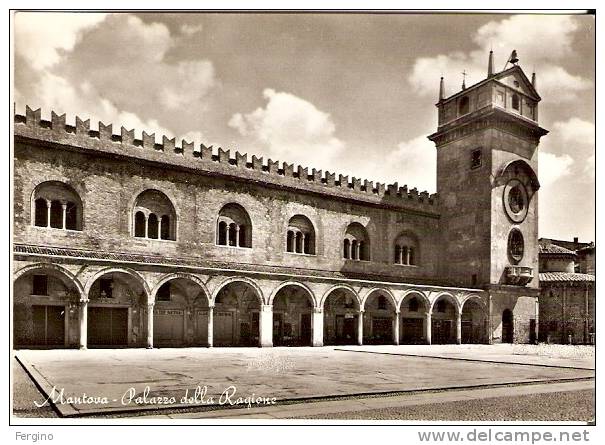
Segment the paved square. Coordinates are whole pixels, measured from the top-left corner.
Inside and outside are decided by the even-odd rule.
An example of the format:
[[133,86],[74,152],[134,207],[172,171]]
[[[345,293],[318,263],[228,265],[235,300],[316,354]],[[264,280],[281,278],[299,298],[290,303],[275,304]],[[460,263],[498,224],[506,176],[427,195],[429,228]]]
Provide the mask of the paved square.
[[[594,370],[465,360],[403,355],[409,353],[419,354],[422,350],[415,347],[398,346],[373,349],[377,353],[357,351],[331,347],[317,348],[221,348],[87,350],[21,350],[15,354],[48,395],[55,388],[56,405],[63,415],[100,414],[120,410],[168,407],[205,405],[201,400],[181,400],[188,389],[188,397],[193,397],[196,387],[208,387],[203,401],[219,404],[224,390],[231,394],[228,402],[223,396],[225,407],[240,397],[275,397],[278,403],[285,400],[374,393],[559,380],[594,377]],[[447,351],[456,347],[428,348],[435,355],[447,356]],[[478,348],[472,358],[481,359],[490,355]],[[503,362],[506,354],[501,351],[497,355]],[[548,364],[548,358],[542,358],[540,365]],[[522,356],[514,356],[511,360],[522,361]],[[59,396],[63,389],[63,404]],[[167,397],[161,402],[157,397]]]

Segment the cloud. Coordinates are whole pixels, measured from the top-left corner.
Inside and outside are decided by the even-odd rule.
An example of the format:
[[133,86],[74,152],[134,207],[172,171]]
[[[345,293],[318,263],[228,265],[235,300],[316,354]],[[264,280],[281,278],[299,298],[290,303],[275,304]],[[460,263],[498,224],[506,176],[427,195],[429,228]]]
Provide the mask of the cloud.
[[105,20],[107,14],[97,13],[88,13],[66,14],[42,12],[16,12],[14,21],[15,33],[15,50],[16,54],[26,59],[36,69],[41,70],[58,62],[63,51],[71,51],[84,31],[96,26]]
[[[575,117],[563,121],[557,121],[552,126],[552,130],[541,146],[541,152],[547,154],[560,158],[564,155],[571,156],[574,161],[573,173],[578,181],[589,183],[594,181],[595,175],[595,124],[591,122]],[[539,171],[543,171],[542,164]]]
[[59,114],[66,113],[68,121],[74,123],[75,115],[69,113],[75,113],[84,120],[91,119],[91,128],[96,129],[99,120],[106,124],[114,123],[114,132],[119,134],[119,127],[123,126],[128,129],[134,129],[139,138],[143,130],[150,134],[154,132],[159,139],[162,135],[173,136],[172,132],[158,123],[155,119],[144,120],[137,114],[119,109],[109,100],[101,96],[91,85],[86,83],[75,85],[63,78],[46,72],[41,78],[39,83],[38,102],[46,116],[53,110]]
[[180,28],[181,33],[186,36],[191,36],[202,31],[203,28],[202,25],[183,24]]
[[[558,15],[537,16],[533,15],[518,15],[499,21],[491,21],[479,28],[472,37],[477,47],[467,52],[458,51],[450,54],[416,59],[408,80],[420,95],[437,96],[439,76],[445,75],[447,94],[451,94],[460,89],[461,77],[460,73],[464,70],[468,73],[467,86],[485,78],[487,73],[487,61],[490,48],[493,46],[495,58],[495,70],[499,71],[509,56],[512,49],[516,49],[521,60],[519,64],[530,63],[536,67],[539,91],[546,101],[569,101],[575,99],[578,93],[591,88],[591,81],[580,76],[571,74],[558,64],[572,52],[573,37],[579,26],[572,16]],[[451,74],[457,81],[453,82],[446,77]],[[548,50],[545,50],[544,42],[548,42]]]
[[557,135],[564,143],[583,144],[594,146],[595,142],[595,127],[594,123],[574,117],[566,121],[555,122],[551,133]]
[[[172,136],[175,131],[156,120],[164,114],[164,118],[180,113],[189,113],[201,116],[206,109],[207,99],[219,84],[216,78],[213,62],[205,59],[182,60],[174,63],[168,61],[167,53],[178,44],[178,38],[173,36],[166,25],[159,23],[147,23],[130,14],[115,14],[78,21],[75,17],[90,15],[69,13],[22,15],[16,24],[17,45],[23,53],[18,60],[27,65],[20,70],[26,74],[36,71],[26,80],[16,80],[15,100],[21,110],[26,103],[35,107],[41,106],[47,113],[51,109],[85,116],[139,130]],[[32,42],[29,35],[36,26],[56,30],[66,23],[71,24],[60,37],[45,43],[38,37]],[[36,56],[26,54],[25,45],[31,45],[32,55],[55,49],[42,64],[37,64]],[[179,131],[202,136],[198,129],[189,129],[180,122]]]
[[426,190],[432,193],[436,191],[436,151],[435,146],[424,134],[402,142],[389,152],[374,150],[365,150],[364,162],[351,163],[344,159],[341,163],[342,167],[339,171],[363,178],[388,184],[396,182],[401,186],[407,185],[409,189],[416,188],[420,191]]
[[[530,15],[516,15],[500,21],[491,21],[480,27],[472,38],[476,44],[486,50],[493,46],[494,50],[501,49],[507,56],[513,48],[518,50],[519,54],[531,60],[560,59],[568,55],[572,52],[573,33],[578,29],[578,25],[571,15],[546,15],[542,16]],[[548,41],[548,48],[545,52],[544,43]]]
[[552,153],[540,151],[539,154],[539,171],[538,176],[542,187],[546,189],[561,179],[571,174],[571,167],[574,161],[568,154],[558,156]]
[[265,89],[263,95],[267,102],[264,108],[260,107],[247,114],[237,113],[232,116],[229,122],[229,126],[235,129],[244,137],[248,146],[255,147],[275,160],[300,163],[302,165],[323,169],[343,153],[344,143],[335,136],[335,126],[329,114],[318,109],[310,102],[286,92],[277,92],[272,89]]

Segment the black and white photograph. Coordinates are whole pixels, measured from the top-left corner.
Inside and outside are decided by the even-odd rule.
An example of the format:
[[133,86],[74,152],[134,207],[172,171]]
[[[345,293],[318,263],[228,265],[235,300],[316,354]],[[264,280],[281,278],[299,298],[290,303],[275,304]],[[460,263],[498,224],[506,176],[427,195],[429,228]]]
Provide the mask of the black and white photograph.
[[[345,425],[528,424],[581,426],[554,436],[554,442],[586,441],[596,419],[596,149],[596,11],[227,10],[11,10],[10,165],[10,257],[7,308],[10,318],[10,423],[43,425],[155,423]],[[427,428],[408,443],[473,441],[472,437],[444,438]]]

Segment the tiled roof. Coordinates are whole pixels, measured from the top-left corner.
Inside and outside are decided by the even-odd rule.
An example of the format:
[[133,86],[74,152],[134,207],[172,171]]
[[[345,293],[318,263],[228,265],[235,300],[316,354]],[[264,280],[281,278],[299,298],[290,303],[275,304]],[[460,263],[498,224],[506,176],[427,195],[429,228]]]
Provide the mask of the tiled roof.
[[539,254],[547,254],[568,255],[575,256],[575,252],[560,246],[553,244],[539,244]]
[[540,272],[539,275],[539,282],[563,282],[567,281],[582,282],[595,282],[595,276],[593,275],[580,273],[558,272]]
[[450,283],[444,280],[418,277],[405,277],[405,283],[398,277],[344,270],[340,271],[332,271],[307,269],[269,265],[252,264],[205,260],[201,258],[183,257],[170,257],[148,254],[134,254],[119,252],[98,251],[20,244],[14,244],[13,248],[14,254],[43,256],[66,257],[82,260],[109,262],[134,263],[178,267],[249,272],[290,275],[309,276],[321,278],[344,278],[358,280],[380,281],[385,283],[418,284],[432,286],[438,286],[459,287],[454,283]]

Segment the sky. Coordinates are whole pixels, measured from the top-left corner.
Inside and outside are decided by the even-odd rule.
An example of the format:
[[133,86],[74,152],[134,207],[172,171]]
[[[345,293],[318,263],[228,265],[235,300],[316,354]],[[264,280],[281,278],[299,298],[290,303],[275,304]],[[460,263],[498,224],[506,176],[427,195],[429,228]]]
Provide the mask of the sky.
[[115,13],[17,12],[14,19],[14,99],[18,113],[24,114],[26,105],[42,109],[42,117],[50,120],[50,112],[67,113],[67,124],[74,124],[76,114],[97,128],[97,122],[112,123],[116,134],[122,125],[140,137],[142,131],[181,139],[371,180],[436,192],[436,148],[426,137],[436,130],[439,77],[444,76],[447,96],[459,91],[464,70],[468,86],[485,78],[489,49],[494,49],[496,71],[503,68],[511,51],[516,48],[521,66],[529,77],[535,70],[540,94],[540,125],[550,131],[539,145],[539,236],[590,241],[595,239],[595,74],[594,18],[584,15],[425,14],[369,14]]

